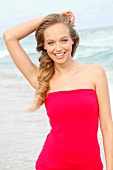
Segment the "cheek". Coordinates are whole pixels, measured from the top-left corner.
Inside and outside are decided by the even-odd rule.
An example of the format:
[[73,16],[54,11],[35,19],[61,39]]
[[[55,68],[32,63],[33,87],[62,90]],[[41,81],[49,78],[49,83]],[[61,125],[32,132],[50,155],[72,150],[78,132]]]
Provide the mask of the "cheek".
[[68,51],[70,51],[72,48],[72,44],[65,44],[64,48]]
[[52,53],[54,49],[55,48],[49,47],[47,48],[46,49],[48,54]]

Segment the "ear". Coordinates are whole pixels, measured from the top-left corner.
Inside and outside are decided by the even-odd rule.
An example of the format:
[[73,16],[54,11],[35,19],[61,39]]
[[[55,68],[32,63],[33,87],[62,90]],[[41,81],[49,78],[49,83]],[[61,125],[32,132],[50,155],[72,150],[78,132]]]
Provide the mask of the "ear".
[[47,50],[45,46],[44,44],[44,49]]
[[72,46],[74,44],[74,40],[72,38]]

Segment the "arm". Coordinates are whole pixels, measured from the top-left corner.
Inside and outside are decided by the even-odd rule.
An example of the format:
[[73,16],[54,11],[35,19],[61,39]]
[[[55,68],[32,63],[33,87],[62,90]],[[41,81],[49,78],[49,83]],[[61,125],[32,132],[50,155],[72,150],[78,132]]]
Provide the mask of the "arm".
[[99,106],[99,110],[100,126],[102,134],[104,147],[105,156],[106,164],[106,170],[113,170],[113,123],[112,118],[110,105],[109,92],[108,87],[107,80],[105,72],[103,68],[99,66],[96,66],[95,71],[96,88],[96,89],[98,100]]
[[[37,80],[37,76],[39,69],[36,65],[32,63],[28,56],[22,47],[20,46],[19,41],[20,40],[35,31],[37,31],[36,30],[42,21],[44,17],[39,17],[41,18],[34,19],[18,25],[14,27],[13,27],[8,30],[4,32],[4,39],[8,50],[15,64],[22,73],[34,88],[36,88]],[[70,19],[72,24],[74,23],[74,16],[73,12],[69,11],[65,11],[59,14],[66,16]]]
[[19,41],[20,40],[30,34],[36,30],[44,17],[39,17],[41,18],[34,19],[18,25],[13,27],[8,30],[4,32],[4,39],[8,50],[15,64],[22,73],[34,88],[36,88],[37,77],[38,71],[38,67],[34,64],[32,62],[29,58],[28,56],[22,47],[20,46]]

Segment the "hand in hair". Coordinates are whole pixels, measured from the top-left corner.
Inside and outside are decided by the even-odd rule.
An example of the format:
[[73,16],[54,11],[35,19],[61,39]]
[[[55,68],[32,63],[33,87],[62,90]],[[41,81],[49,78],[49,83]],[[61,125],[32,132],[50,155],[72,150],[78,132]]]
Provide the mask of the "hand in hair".
[[73,11],[64,11],[59,13],[62,14],[60,15],[67,17],[65,18],[69,18],[70,21],[72,26],[74,27],[75,25],[74,24],[75,20],[75,16]]

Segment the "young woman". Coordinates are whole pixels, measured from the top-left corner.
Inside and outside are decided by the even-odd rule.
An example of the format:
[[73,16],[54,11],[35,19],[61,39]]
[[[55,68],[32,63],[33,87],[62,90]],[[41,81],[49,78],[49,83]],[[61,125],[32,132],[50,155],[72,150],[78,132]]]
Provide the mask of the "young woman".
[[[31,110],[37,110],[44,103],[50,120],[51,130],[47,137],[40,154],[36,162],[36,170],[103,170],[103,166],[100,155],[100,149],[97,137],[99,119],[102,133],[106,162],[106,166],[107,170],[113,170],[113,125],[110,107],[109,94],[107,81],[104,69],[101,66],[93,64],[87,64],[75,61],[73,58],[77,47],[79,43],[79,37],[75,29],[73,28],[74,24],[74,14],[70,10],[59,14],[53,14],[26,22],[16,26],[4,32],[4,36],[5,42],[13,61],[29,82],[36,90],[36,98],[33,106]],[[41,55],[39,59],[40,63],[39,69],[35,64],[33,64],[26,53],[19,44],[19,40],[20,40],[33,32],[36,31],[37,51],[41,51]]]

